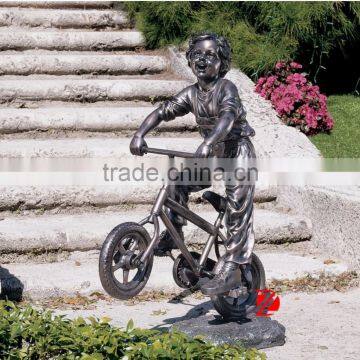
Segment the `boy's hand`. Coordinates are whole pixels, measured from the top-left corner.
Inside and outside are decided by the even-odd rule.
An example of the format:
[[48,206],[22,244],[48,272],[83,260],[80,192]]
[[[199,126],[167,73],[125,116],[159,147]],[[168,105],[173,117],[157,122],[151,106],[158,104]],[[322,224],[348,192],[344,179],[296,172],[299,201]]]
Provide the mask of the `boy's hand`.
[[142,156],[144,155],[143,150],[142,152],[143,147],[147,147],[147,144],[142,136],[135,135],[132,139],[130,143],[130,152],[134,155]]
[[196,151],[195,156],[197,158],[206,158],[210,156],[211,154],[211,146],[205,143],[202,143],[198,148]]

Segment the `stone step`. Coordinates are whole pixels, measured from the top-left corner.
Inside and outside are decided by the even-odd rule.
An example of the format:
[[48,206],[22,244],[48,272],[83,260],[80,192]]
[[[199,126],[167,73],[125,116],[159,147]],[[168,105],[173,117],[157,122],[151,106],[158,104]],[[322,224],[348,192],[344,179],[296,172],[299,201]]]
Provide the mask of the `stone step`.
[[[99,279],[98,266],[98,253],[94,252],[74,253],[68,260],[60,262],[37,264],[28,263],[24,264],[7,264],[2,266],[1,279],[3,295],[8,295],[19,285],[23,287],[23,296],[38,299],[61,296],[87,295],[96,292],[104,292]],[[264,265],[267,281],[288,279],[292,280],[309,275],[317,278],[320,274],[333,275],[338,275],[348,270],[347,265],[339,261],[332,264],[324,264],[324,259],[320,257],[306,257],[284,252],[275,253],[259,252],[255,251]],[[148,282],[143,291],[160,290],[165,292],[182,291],[176,285],[172,277],[172,260],[168,258],[155,258],[153,268]]]
[[[166,158],[150,154],[145,157],[135,157],[129,153],[130,138],[96,138],[74,139],[67,139],[36,140],[28,139],[4,140],[0,141],[0,156],[2,171],[11,173],[3,173],[0,182],[0,210],[8,210],[65,207],[72,206],[79,207],[88,205],[103,206],[115,205],[125,203],[152,203],[161,186],[162,165],[166,166]],[[144,163],[145,167],[156,166],[159,175],[157,181],[147,180],[135,181],[131,178],[127,181],[119,181],[116,175],[112,180],[105,181],[103,172],[104,162],[110,167],[115,166],[134,168]],[[174,137],[147,137],[147,144],[151,147],[193,152],[201,142],[200,136],[188,138],[180,137],[175,132]],[[276,198],[276,191],[274,187],[270,187],[260,179],[256,187],[255,200],[259,202],[272,201]],[[223,193],[225,189],[220,179],[214,186],[216,191]],[[192,196],[193,201],[200,197],[202,193],[197,193]]]
[[[118,224],[129,221],[137,222],[148,216],[150,208],[146,210],[140,207],[115,211],[101,211],[94,213],[90,213],[67,215],[63,214],[13,217],[9,217],[0,221],[0,253],[11,253],[42,252],[59,250],[76,251],[74,250],[86,251],[100,248],[108,233]],[[307,218],[260,209],[255,209],[254,223],[255,237],[258,243],[277,244],[287,242],[297,242],[311,239],[312,224]],[[185,237],[188,244],[204,244],[208,236],[205,232],[189,222],[185,229]],[[193,210],[200,216],[212,223],[216,220],[217,214],[215,210],[206,205],[206,210],[200,210],[198,205]],[[148,233],[153,233],[151,224]]]
[[[45,174],[45,184],[39,185],[30,185],[0,186],[0,211],[17,211],[29,209],[37,209],[44,210],[58,208],[81,208],[85,206],[98,207],[98,208],[116,205],[126,204],[130,205],[137,204],[153,204],[161,186],[160,184],[136,182],[104,186],[98,185],[59,185],[53,183],[62,182],[62,175],[55,172],[50,175]],[[277,195],[277,191],[275,187],[271,187],[261,184],[257,184],[254,197],[254,201],[258,203],[270,202],[275,200]],[[14,173],[13,180],[14,184],[20,178],[25,182],[30,182],[37,178],[37,173],[26,173]],[[190,201],[195,202],[200,202],[202,191],[191,194]],[[222,194],[224,193],[224,189],[220,187],[214,187],[209,189]],[[73,180],[74,174],[65,174],[65,180]],[[89,174],[90,179],[94,174]],[[47,181],[50,185],[45,185]]]
[[93,73],[100,74],[131,74],[158,73],[167,69],[168,63],[166,58],[162,56],[142,55],[137,54],[115,55],[111,53],[105,54],[90,53],[52,52],[51,54],[40,52],[37,54],[28,54],[20,53],[5,55],[3,54],[0,59],[0,75],[19,75],[42,74],[50,74],[55,75]]
[[[151,106],[136,106],[134,103],[133,107],[118,106],[118,108],[110,103],[101,107],[88,107],[71,104],[73,106],[61,107],[44,107],[32,109],[1,108],[0,115],[0,133],[14,133],[26,131],[37,130],[47,131],[48,130],[78,130],[97,131],[101,132],[108,131],[133,130],[137,129],[143,121],[155,108]],[[195,118],[191,113],[175,120],[162,123],[159,128],[166,130],[192,130],[196,128]]]
[[13,7],[8,8],[0,8],[0,26],[17,26],[38,27],[42,27],[46,28],[50,27],[67,28],[90,28],[111,27],[124,28],[130,26],[129,21],[124,11],[107,10],[65,9],[25,9]]
[[92,102],[102,100],[154,100],[169,97],[178,92],[188,85],[187,81],[175,80],[164,80],[147,78],[143,79],[127,77],[119,77],[116,79],[80,79],[69,78],[37,79],[34,76],[31,80],[20,77],[17,79],[7,80],[0,80],[0,96],[1,102],[12,101],[17,99],[30,100],[80,101],[85,102]]
[[40,8],[52,8],[56,9],[65,8],[79,8],[83,9],[90,8],[109,8],[113,6],[114,1],[66,1],[56,0],[54,1],[0,1],[0,7],[22,7],[27,8],[31,7]]
[[[15,158],[23,158],[24,162],[28,158],[106,158],[115,158],[119,161],[124,161],[136,159],[157,158],[166,158],[166,156],[149,154],[142,158],[138,157],[136,158],[129,152],[129,145],[132,138],[119,137],[115,138],[106,138],[105,143],[103,138],[45,139],[23,139],[1,140],[0,145],[0,158],[6,159]],[[148,146],[157,148],[170,149],[181,151],[194,152],[201,143],[202,139],[200,136],[192,137],[181,137],[177,133],[175,138],[169,137],[147,137],[146,139]]]
[[73,30],[49,31],[26,31],[21,28],[5,28],[0,28],[0,50],[19,50],[34,49],[67,50],[108,50],[131,49],[144,46],[144,39],[141,33],[137,31],[77,31]]

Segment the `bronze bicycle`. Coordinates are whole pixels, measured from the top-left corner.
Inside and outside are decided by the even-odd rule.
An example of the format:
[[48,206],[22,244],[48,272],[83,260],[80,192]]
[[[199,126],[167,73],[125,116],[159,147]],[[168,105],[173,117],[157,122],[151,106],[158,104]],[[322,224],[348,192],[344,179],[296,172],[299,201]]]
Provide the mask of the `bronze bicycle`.
[[[159,242],[160,222],[161,220],[181,252],[174,260],[173,277],[176,284],[185,289],[198,289],[200,283],[212,278],[222,268],[221,246],[226,245],[226,238],[222,231],[222,221],[225,214],[226,202],[225,198],[211,191],[204,192],[202,196],[204,200],[210,203],[218,214],[214,223],[209,222],[172,199],[169,195],[172,185],[166,184],[160,190],[150,213],[146,218],[138,222],[128,222],[120,224],[111,231],[104,242],[100,253],[99,266],[99,272],[102,285],[108,294],[119,299],[129,299],[139,294],[146,284],[152,271],[155,248]],[[250,270],[245,271],[245,265],[240,265],[242,273],[242,284],[226,293],[211,296],[211,300],[216,310],[225,318],[242,318],[255,310],[257,290],[265,288],[265,275],[264,268],[259,258],[253,253],[251,257]],[[200,254],[188,249],[165,212],[165,208],[169,208],[210,235]],[[194,154],[183,152],[151,148],[145,148],[143,152],[164,155],[170,157],[193,158]],[[152,224],[154,228],[152,238],[144,226],[146,224]],[[213,247],[217,260],[211,259],[209,255]],[[166,254],[172,257],[171,251]]]

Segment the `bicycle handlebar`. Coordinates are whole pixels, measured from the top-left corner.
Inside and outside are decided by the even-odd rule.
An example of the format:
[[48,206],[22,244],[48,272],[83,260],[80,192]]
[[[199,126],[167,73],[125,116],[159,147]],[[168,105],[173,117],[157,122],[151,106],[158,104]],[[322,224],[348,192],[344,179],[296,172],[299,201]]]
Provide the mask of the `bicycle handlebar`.
[[191,153],[184,152],[171,150],[163,149],[151,148],[144,146],[141,150],[145,153],[150,153],[157,154],[166,155],[172,158],[174,157],[189,158],[195,158],[195,154]]

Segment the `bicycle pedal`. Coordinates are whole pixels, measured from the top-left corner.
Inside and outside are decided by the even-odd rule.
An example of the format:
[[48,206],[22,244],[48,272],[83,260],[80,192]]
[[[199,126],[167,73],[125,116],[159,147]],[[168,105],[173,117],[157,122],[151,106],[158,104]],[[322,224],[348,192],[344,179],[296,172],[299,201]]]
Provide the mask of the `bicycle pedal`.
[[232,297],[237,298],[244,295],[248,295],[248,290],[246,286],[241,286],[230,290],[228,293],[229,296]]
[[212,279],[209,278],[207,277],[201,277],[201,279],[200,277],[197,285],[201,286],[205,284]]

